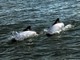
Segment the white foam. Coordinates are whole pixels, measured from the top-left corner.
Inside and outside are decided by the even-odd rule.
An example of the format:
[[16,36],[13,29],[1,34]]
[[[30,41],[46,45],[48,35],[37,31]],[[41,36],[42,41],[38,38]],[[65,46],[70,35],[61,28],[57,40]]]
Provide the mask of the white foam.
[[70,29],[74,27],[73,25],[69,24],[67,25],[61,30],[65,31]]
[[48,28],[47,30],[46,28],[42,31],[47,32],[48,32]]

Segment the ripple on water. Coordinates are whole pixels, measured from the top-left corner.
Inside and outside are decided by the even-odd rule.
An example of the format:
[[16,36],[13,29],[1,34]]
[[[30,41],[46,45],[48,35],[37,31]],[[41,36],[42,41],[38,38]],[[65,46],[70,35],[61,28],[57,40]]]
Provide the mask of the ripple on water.
[[[80,55],[80,40],[79,42],[80,36],[80,29],[79,31],[80,25],[79,27],[80,23],[80,11],[79,13],[80,1],[78,0],[66,0],[68,1],[63,0],[59,1],[60,0],[53,0],[55,1],[49,0],[32,0],[18,0],[20,1],[12,0],[0,0],[0,31],[0,60],[74,60],[79,59]],[[46,28],[48,28],[54,22],[57,17],[58,17],[66,24],[71,24],[75,27],[70,30],[63,32],[61,32],[61,34],[50,37],[48,37],[44,34],[41,34],[40,36],[28,39],[26,39],[23,41],[14,43],[10,43],[8,39],[8,37],[10,37],[12,31],[21,31],[26,27],[29,25],[31,25],[33,29],[39,32],[43,33],[43,29]]]

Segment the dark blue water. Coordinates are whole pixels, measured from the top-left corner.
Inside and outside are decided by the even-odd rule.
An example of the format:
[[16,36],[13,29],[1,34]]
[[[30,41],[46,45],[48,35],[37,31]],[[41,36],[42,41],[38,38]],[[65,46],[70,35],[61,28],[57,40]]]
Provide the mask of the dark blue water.
[[[80,0],[0,0],[0,60],[80,60]],[[12,31],[21,31],[29,25],[31,25],[33,30],[35,30],[39,32],[42,32],[44,28],[50,27],[53,22],[54,22],[56,18],[60,18],[60,20],[66,24],[71,24],[75,26],[75,27],[68,31],[62,32],[61,34],[50,37],[48,37],[44,34],[41,34],[40,36],[28,39],[26,39],[23,41],[14,43],[10,43],[8,38],[11,36]]]

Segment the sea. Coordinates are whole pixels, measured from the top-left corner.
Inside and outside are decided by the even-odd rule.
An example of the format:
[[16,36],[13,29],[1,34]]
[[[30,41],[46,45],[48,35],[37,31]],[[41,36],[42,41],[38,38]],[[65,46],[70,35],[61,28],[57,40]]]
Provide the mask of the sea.
[[[0,60],[80,60],[80,0],[0,0]],[[63,22],[65,25],[70,24],[74,26],[74,27],[69,30],[62,32],[59,34],[49,37],[46,36],[44,32],[43,32],[45,28],[49,28],[54,23],[57,18],[59,18],[61,22]],[[31,26],[32,28],[32,30],[36,31],[41,34],[38,36],[33,37],[26,39],[25,39],[22,41],[18,41],[14,43],[11,43],[11,40],[9,39],[12,35],[13,32],[19,32],[26,28],[27,26]]]

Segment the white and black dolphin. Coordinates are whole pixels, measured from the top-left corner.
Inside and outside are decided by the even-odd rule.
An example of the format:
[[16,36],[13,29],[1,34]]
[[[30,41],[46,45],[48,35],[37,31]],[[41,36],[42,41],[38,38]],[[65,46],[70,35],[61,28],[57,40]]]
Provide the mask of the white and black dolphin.
[[38,36],[37,32],[32,30],[31,31],[31,26],[29,26],[26,28],[21,32],[19,33],[15,33],[17,34],[13,36],[12,41],[20,41],[30,37]]
[[74,26],[70,24],[66,25],[64,25],[64,23],[59,20],[59,18],[56,19],[56,20],[49,29],[45,30],[46,31],[46,35],[49,36],[51,36],[55,34],[59,34],[61,31],[65,31],[71,29],[73,26],[74,28]]

